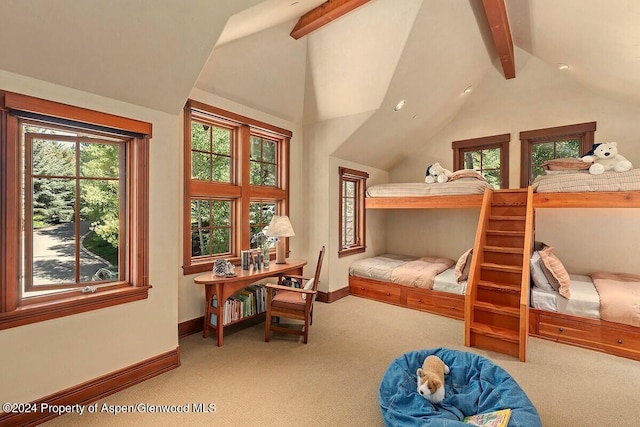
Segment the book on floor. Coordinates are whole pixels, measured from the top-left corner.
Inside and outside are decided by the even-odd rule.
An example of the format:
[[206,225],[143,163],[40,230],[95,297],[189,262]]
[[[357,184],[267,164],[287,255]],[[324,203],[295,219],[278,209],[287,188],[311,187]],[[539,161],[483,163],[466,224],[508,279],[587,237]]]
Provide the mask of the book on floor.
[[468,416],[463,419],[463,422],[467,423],[471,425],[487,427],[507,427],[511,413],[511,409],[504,409],[502,410],[494,411],[486,413]]

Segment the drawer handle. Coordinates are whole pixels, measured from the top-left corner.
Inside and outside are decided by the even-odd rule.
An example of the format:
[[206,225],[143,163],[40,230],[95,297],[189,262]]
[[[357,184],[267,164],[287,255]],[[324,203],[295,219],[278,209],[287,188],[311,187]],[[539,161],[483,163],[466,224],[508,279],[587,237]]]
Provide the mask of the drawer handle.
[[622,339],[618,339],[618,344],[622,344],[623,342],[623,340]]
[[364,287],[360,287],[360,288],[363,292],[365,289]]
[[456,310],[456,307],[451,307],[452,310]]
[[563,332],[564,330],[561,326],[559,329],[559,332]]
[[387,291],[386,296],[390,296],[390,293],[388,292]]
[[418,303],[422,303],[422,299],[418,299],[417,303],[418,301]]

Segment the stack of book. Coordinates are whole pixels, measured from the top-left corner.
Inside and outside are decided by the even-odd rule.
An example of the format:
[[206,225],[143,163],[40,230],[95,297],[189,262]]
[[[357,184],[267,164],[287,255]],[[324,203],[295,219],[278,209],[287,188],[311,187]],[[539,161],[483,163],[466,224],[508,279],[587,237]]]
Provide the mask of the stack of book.
[[[266,288],[262,285],[253,285],[241,290],[225,301],[223,309],[223,324],[225,325],[266,311]],[[212,312],[210,322],[212,325],[217,326],[217,315]],[[219,304],[215,295],[212,300],[212,307],[217,308]]]

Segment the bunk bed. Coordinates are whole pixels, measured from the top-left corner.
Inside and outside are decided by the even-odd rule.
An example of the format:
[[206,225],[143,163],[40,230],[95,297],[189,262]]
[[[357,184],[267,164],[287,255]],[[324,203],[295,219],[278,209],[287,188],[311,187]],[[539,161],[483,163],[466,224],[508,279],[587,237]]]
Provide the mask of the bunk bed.
[[466,251],[456,262],[448,258],[427,256],[419,257],[400,254],[385,254],[356,261],[349,267],[349,284],[350,294],[383,302],[459,319],[464,319],[464,302],[468,273],[471,261],[470,251]]
[[465,169],[454,172],[447,182],[430,184],[424,183],[394,183],[374,185],[368,188],[366,193],[365,204],[365,209],[415,209],[438,208],[480,208],[485,188],[493,188],[477,171]]
[[[394,267],[398,263],[417,259],[406,255],[388,254],[363,260],[350,267],[349,280],[349,294],[458,319],[464,319],[464,305],[466,285],[466,278],[459,281],[456,275],[456,268],[461,269],[459,276],[464,278],[464,266],[468,270],[471,260],[470,251],[466,251],[448,268],[436,275],[432,286],[425,288],[394,282],[390,277],[390,270],[380,275],[362,271],[371,268],[371,264],[381,263],[387,267]],[[473,208],[480,209],[485,189],[493,189],[492,185],[475,170],[465,169],[454,172],[446,183],[395,183],[370,186],[366,192],[365,209],[464,209]]]
[[[531,300],[532,304],[529,315],[529,335],[554,341],[600,351],[640,361],[640,325],[633,320],[622,324],[623,320],[602,315],[603,301],[603,291],[595,288],[593,277],[600,278],[600,275],[569,275],[571,295],[569,299],[564,298],[555,290],[542,289],[535,284],[536,268],[533,261],[531,265],[532,285]],[[551,174],[538,177],[533,184],[533,208],[640,208],[640,168],[625,172],[606,172],[601,175],[592,175],[583,172]]]

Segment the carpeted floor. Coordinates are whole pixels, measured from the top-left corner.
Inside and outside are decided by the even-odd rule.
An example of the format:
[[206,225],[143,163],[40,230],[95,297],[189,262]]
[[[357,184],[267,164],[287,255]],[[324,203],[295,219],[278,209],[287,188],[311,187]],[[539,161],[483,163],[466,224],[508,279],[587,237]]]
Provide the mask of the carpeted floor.
[[[205,426],[384,426],[377,399],[379,381],[391,361],[406,352],[418,349],[442,347],[474,352],[488,357],[508,371],[515,378],[537,407],[544,425],[550,427],[587,426],[637,426],[640,419],[640,406],[637,402],[640,385],[640,362],[533,338],[529,340],[528,362],[524,363],[508,356],[464,347],[464,322],[350,296],[331,304],[316,303],[314,321],[307,346],[298,341],[297,337],[273,334],[270,344],[264,342],[264,323],[241,328],[225,336],[225,345],[218,349],[213,338],[204,339],[197,333],[179,341],[182,367],[98,401],[98,411],[107,405],[189,405],[189,413],[173,414],[142,413],[66,415],[49,422],[47,426]],[[194,413],[200,403],[216,412]]]

